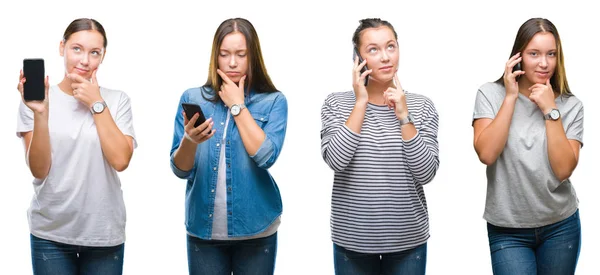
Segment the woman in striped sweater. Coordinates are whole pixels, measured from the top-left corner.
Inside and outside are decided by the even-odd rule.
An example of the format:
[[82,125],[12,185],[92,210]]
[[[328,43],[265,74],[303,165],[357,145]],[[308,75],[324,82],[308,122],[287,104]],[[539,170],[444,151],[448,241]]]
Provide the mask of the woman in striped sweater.
[[334,250],[334,263],[336,274],[424,274],[426,263],[426,244],[429,237],[428,215],[423,186],[434,178],[439,165],[437,134],[438,128],[438,114],[431,100],[424,96],[403,90],[397,76],[399,53],[396,31],[389,22],[378,19],[362,19],[354,34],[353,41],[357,55],[354,60],[353,77],[353,91],[333,93],[327,97],[322,107],[321,149],[324,160],[335,172],[332,197],[331,227]]

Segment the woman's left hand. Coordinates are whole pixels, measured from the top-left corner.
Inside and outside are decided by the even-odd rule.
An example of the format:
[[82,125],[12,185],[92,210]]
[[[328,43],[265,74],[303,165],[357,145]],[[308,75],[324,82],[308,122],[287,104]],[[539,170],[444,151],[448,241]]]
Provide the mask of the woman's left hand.
[[537,105],[544,114],[549,113],[552,109],[556,108],[555,100],[555,96],[549,78],[544,86],[544,84],[536,84],[530,87],[529,90],[530,92],[529,99]]
[[394,109],[396,115],[398,119],[405,119],[408,115],[408,109],[406,104],[406,100],[404,91],[401,86],[396,74],[394,77],[394,87],[390,87],[384,91],[384,97],[385,103],[390,109]]
[[242,76],[238,85],[234,82],[224,73],[219,69],[217,69],[217,73],[222,77],[223,83],[220,88],[219,95],[221,99],[229,108],[235,104],[244,104],[244,83],[246,75]]
[[68,77],[72,82],[71,87],[73,90],[73,96],[78,100],[90,108],[91,108],[94,103],[98,101],[102,101],[102,98],[100,94],[100,88],[97,82],[96,75],[96,69],[92,73],[92,79],[88,80],[77,74],[69,74]]

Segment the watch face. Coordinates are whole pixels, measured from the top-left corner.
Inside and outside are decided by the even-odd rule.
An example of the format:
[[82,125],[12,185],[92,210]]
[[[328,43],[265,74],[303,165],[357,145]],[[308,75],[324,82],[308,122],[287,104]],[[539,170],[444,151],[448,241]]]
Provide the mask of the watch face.
[[231,111],[233,115],[235,115],[239,113],[240,109],[241,108],[237,105],[233,105],[231,108]]
[[550,116],[553,120],[557,120],[559,118],[560,114],[558,110],[555,109],[550,112]]
[[98,113],[98,112],[102,112],[104,108],[104,105],[101,103],[95,103],[93,106],[93,110]]

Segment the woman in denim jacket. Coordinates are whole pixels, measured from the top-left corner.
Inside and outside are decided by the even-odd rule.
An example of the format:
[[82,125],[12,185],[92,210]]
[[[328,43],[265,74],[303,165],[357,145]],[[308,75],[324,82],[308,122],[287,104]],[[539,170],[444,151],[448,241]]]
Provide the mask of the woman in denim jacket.
[[[208,79],[203,87],[187,89],[181,97],[175,120],[173,143],[171,150],[171,168],[176,176],[187,180],[186,195],[186,215],[185,222],[187,234],[189,274],[273,274],[276,254],[276,234],[282,211],[281,197],[277,186],[267,169],[273,165],[281,151],[286,131],[287,119],[287,101],[283,94],[276,89],[268,75],[263,61],[258,37],[252,24],[244,19],[237,18],[224,21],[218,28],[214,37]],[[206,120],[197,127],[193,126],[201,116],[197,112],[188,120],[181,103],[190,103],[199,105]]]

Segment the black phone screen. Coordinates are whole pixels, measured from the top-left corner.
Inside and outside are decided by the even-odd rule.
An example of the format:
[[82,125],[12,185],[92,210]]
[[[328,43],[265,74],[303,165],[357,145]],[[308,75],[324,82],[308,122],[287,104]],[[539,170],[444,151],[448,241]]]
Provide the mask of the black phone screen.
[[[358,59],[360,65],[364,60],[359,53],[358,49],[356,47],[354,48],[353,61],[358,55]],[[360,71],[361,75],[369,68],[367,66],[366,63]],[[365,80],[364,85],[366,86],[368,85],[368,81],[369,77],[368,74],[365,78]]]
[[182,107],[186,115],[188,120],[191,120],[195,113],[199,113],[199,117],[193,127],[197,127],[204,122],[205,122],[206,119],[199,105],[190,103],[182,103]]
[[45,98],[45,87],[44,80],[45,76],[44,59],[23,59],[23,73],[26,80],[23,86],[23,96],[26,101],[43,101]]

